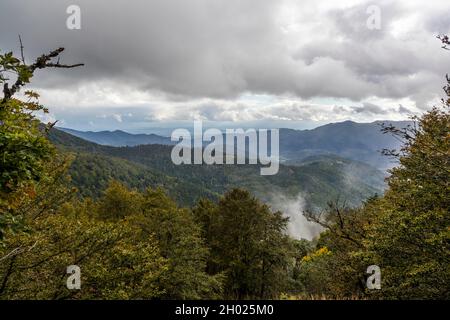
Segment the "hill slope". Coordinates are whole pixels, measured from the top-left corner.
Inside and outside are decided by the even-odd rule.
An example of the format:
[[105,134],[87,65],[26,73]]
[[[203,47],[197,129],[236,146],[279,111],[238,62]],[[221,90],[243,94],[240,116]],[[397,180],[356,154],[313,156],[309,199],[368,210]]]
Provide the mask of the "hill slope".
[[159,144],[170,145],[175,144],[168,137],[164,137],[154,134],[131,134],[120,130],[110,131],[100,131],[96,132],[90,131],[80,131],[72,129],[66,128],[57,128],[60,130],[75,136],[83,139],[89,141],[102,145],[117,146],[132,146],[148,144]]
[[232,187],[242,187],[251,191],[258,197],[264,200],[270,200],[276,193],[291,197],[302,194],[309,207],[322,207],[329,201],[339,197],[346,200],[355,206],[368,197],[376,193],[382,193],[384,176],[381,172],[363,163],[348,160],[335,156],[324,156],[308,158],[294,166],[281,165],[279,173],[273,176],[260,176],[259,165],[174,165],[170,158],[171,147],[162,145],[146,145],[131,147],[117,147],[103,146],[88,142],[53,128],[50,139],[61,148],[75,153],[76,157],[70,170],[74,183],[83,195],[98,196],[112,178],[123,182],[131,187],[140,188],[162,186],[181,204],[192,204],[201,197],[215,198]]
[[[357,123],[350,121],[345,122],[328,124],[311,130],[280,129],[280,155],[285,164],[296,165],[304,159],[316,155],[336,155],[345,158],[364,162],[379,169],[384,170],[393,166],[391,160],[381,155],[380,151],[385,148],[390,149],[397,149],[401,145],[393,136],[381,134],[381,122],[367,123]],[[61,128],[59,129],[86,140],[102,145],[116,146],[118,147],[151,144],[173,145],[174,143],[168,137],[164,137],[153,134],[132,134],[118,130],[114,131],[84,132],[71,129]],[[411,122],[386,122],[391,123],[401,128],[407,126]]]
[[[298,161],[313,155],[320,155],[333,154],[341,157],[364,162],[382,170],[392,167],[394,163],[389,159],[381,154],[381,149],[398,149],[401,143],[392,136],[381,133],[381,126],[382,122],[366,123],[357,123],[350,121],[345,122],[328,124],[312,130],[305,130],[301,131],[286,129],[282,129],[280,133],[280,152],[288,164],[294,164]],[[405,127],[412,122],[387,122],[401,128]]]

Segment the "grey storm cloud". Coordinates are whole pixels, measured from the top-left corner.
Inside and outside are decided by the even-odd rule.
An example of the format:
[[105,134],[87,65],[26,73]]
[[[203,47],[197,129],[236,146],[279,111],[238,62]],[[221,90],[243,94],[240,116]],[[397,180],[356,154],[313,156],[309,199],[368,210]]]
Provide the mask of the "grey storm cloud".
[[362,107],[353,109],[358,113],[362,113],[380,114],[384,114],[388,113],[381,107],[372,103],[364,102]]
[[[203,0],[181,1],[166,0],[156,1],[129,0],[125,1],[87,0],[76,1],[82,12],[82,29],[76,31],[65,28],[66,8],[74,1],[48,1],[2,0],[0,10],[0,27],[5,33],[1,40],[2,48],[17,48],[17,33],[21,33],[29,56],[35,56],[48,48],[66,46],[65,61],[83,61],[87,67],[69,74],[65,73],[45,80],[50,85],[66,85],[78,77],[77,81],[111,79],[143,89],[154,89],[177,95],[194,96],[230,96],[249,89],[251,79],[256,77],[251,73],[258,72],[265,67],[269,70],[270,65],[276,58],[272,52],[275,39],[279,36],[273,25],[272,14],[277,6],[277,1],[209,1]],[[283,77],[283,71],[275,68],[267,76],[278,78]]]
[[[76,0],[0,0],[0,49],[18,51],[17,35],[22,34],[28,60],[50,49],[62,46],[66,47],[62,62],[73,63],[83,62],[87,66],[70,71],[60,70],[39,73],[33,83],[40,88],[63,89],[67,90],[85,85],[84,95],[96,95],[94,84],[107,81],[119,90],[130,87],[143,92],[156,92],[166,96],[172,101],[207,98],[216,99],[234,99],[245,93],[276,95],[288,95],[304,99],[319,97],[345,98],[354,101],[361,101],[368,97],[400,99],[408,97],[420,104],[425,103],[438,94],[450,61],[434,38],[438,32],[449,32],[450,24],[447,19],[450,5],[446,0],[433,0],[433,6],[422,1],[353,1],[345,8],[326,7],[322,1],[266,0],[192,0],[188,1],[162,0]],[[381,30],[370,30],[366,27],[367,7],[375,2],[381,8],[382,26]],[[81,8],[82,30],[70,30],[66,29],[67,7],[74,3]],[[214,119],[219,111],[232,118],[231,114],[206,105],[196,108],[197,114]],[[382,114],[384,108],[364,103],[365,113]],[[396,37],[392,35],[413,23],[412,31]],[[284,116],[285,110],[298,111],[295,106],[284,106],[280,116]],[[410,17],[417,17],[417,21],[409,21]]]
[[399,113],[409,115],[413,115],[413,112],[411,110],[400,104],[398,110]]

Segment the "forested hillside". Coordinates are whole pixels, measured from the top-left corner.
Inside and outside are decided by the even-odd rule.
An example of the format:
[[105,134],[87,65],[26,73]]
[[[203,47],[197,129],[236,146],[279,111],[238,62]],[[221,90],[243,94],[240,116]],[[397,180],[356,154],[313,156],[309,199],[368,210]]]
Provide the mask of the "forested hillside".
[[287,196],[295,196],[301,193],[311,208],[324,208],[328,202],[339,197],[347,200],[350,205],[358,205],[365,199],[376,194],[382,194],[384,189],[384,175],[379,171],[362,163],[331,156],[310,157],[294,166],[281,166],[278,174],[273,176],[260,176],[259,165],[194,165],[174,165],[170,158],[171,147],[162,145],[144,145],[133,147],[114,147],[102,146],[87,142],[53,128],[49,138],[65,150],[75,152],[75,158],[70,169],[74,184],[84,196],[99,196],[112,178],[129,186],[143,190],[148,186],[163,186],[180,204],[192,205],[203,196],[215,200],[226,191],[234,187],[242,187],[252,192],[262,200],[269,200],[273,194],[283,194]]
[[88,141],[94,142],[101,145],[118,146],[132,146],[148,144],[160,144],[171,145],[176,144],[171,141],[169,137],[164,137],[154,134],[131,134],[120,130],[110,131],[102,131],[96,132],[88,131],[84,132],[67,128],[57,128],[60,130],[68,133]]
[[[53,129],[54,123],[42,125],[35,114],[48,112],[39,102],[39,95],[33,91],[24,91],[22,99],[17,93],[30,82],[35,72],[55,67],[68,69],[79,65],[61,65],[59,57],[65,49],[61,48],[39,57],[31,65],[10,53],[0,54],[0,79],[3,89],[0,108],[0,299],[316,299],[450,299],[450,80],[448,76],[442,104],[414,119],[418,125],[402,128],[387,126],[383,131],[403,141],[401,149],[384,151],[400,163],[390,171],[384,194],[373,195],[382,187],[382,173],[366,165],[334,156],[315,156],[306,158],[294,166],[282,166],[276,176],[260,176],[258,166],[175,166],[169,159],[170,146],[152,145],[119,148],[98,145]],[[283,212],[275,210],[263,201],[273,192],[287,194],[304,194],[309,204],[300,214],[323,228],[323,232],[311,241],[294,239],[286,233],[289,221]],[[82,275],[82,286],[75,290],[67,286],[67,266],[78,266]],[[368,287],[368,266],[377,266],[381,271],[381,284],[375,289]],[[5,73],[16,75],[16,80],[9,80]]]
[[[383,171],[394,166],[395,162],[391,159],[382,156],[381,151],[385,149],[398,149],[401,144],[394,136],[382,133],[383,125],[392,125],[401,128],[411,125],[412,121],[379,121],[372,123],[357,123],[349,121],[338,123],[332,123],[310,130],[280,129],[280,149],[281,161],[289,165],[295,165],[302,162],[306,157],[323,155],[338,156],[352,160],[364,162]],[[151,144],[174,145],[169,137],[164,137],[152,134],[131,134],[118,130],[114,131],[86,132],[63,128],[59,129],[63,131],[92,142],[103,145],[123,147]]]

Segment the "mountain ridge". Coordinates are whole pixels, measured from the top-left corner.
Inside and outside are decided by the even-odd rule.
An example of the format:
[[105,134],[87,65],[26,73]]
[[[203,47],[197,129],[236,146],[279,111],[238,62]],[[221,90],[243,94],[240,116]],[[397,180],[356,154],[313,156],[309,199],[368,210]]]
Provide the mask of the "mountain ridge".
[[327,202],[339,197],[346,198],[351,205],[357,205],[368,197],[383,193],[385,174],[367,164],[335,156],[331,157],[323,155],[294,166],[280,164],[279,174],[272,176],[260,176],[260,165],[174,165],[170,157],[172,147],[165,145],[142,145],[131,147],[120,147],[104,146],[86,141],[54,128],[50,132],[50,139],[60,148],[75,155],[70,171],[74,185],[79,188],[81,195],[98,197],[112,178],[118,180],[131,187],[141,189],[161,186],[182,204],[193,205],[200,197],[216,198],[231,188],[240,187],[247,189],[264,201],[270,200],[274,194],[281,194],[291,197],[296,197],[301,193],[310,207],[323,208]]
[[[364,162],[379,169],[384,171],[394,166],[396,163],[381,154],[382,149],[400,149],[400,142],[393,137],[381,132],[381,123],[392,124],[400,128],[410,125],[412,121],[376,121],[369,123],[361,123],[350,121],[330,123],[313,129],[301,130],[284,128],[280,129],[280,158],[283,163],[290,165],[297,165],[299,161],[313,155],[335,155],[352,160]],[[172,145],[177,144],[166,137],[155,134],[132,134],[122,130],[108,131],[81,131],[65,128],[57,128],[63,131],[84,139],[98,144],[119,147],[151,144]]]

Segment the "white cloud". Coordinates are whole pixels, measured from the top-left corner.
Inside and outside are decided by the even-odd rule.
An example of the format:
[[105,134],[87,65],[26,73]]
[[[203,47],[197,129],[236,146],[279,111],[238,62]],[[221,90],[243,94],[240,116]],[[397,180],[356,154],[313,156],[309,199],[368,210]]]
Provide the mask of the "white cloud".
[[[371,121],[380,117],[395,119],[406,117],[406,109],[416,112],[426,110],[440,95],[444,76],[450,65],[450,55],[441,48],[434,35],[450,32],[450,3],[446,0],[434,0],[432,5],[421,0],[397,1],[380,0],[375,3],[381,8],[382,30],[370,30],[366,27],[367,7],[374,2],[362,0],[329,1],[261,0],[194,0],[190,1],[162,0],[130,0],[125,7],[122,2],[78,0],[82,15],[82,30],[74,31],[65,29],[66,9],[71,0],[51,1],[3,0],[0,4],[0,30],[19,30],[24,40],[28,59],[60,45],[68,47],[62,62],[85,62],[85,67],[72,70],[41,70],[32,81],[42,95],[42,100],[56,116],[64,118],[68,124],[76,112],[87,116],[86,123],[99,115],[106,114],[112,125],[146,119],[166,121],[180,119],[184,120],[205,119],[220,121],[289,120],[331,121],[349,119],[359,121]],[[17,32],[5,32],[0,41],[0,49],[17,49]]]
[[122,123],[123,119],[122,121],[122,116],[119,114],[113,114],[113,117],[117,122]]

